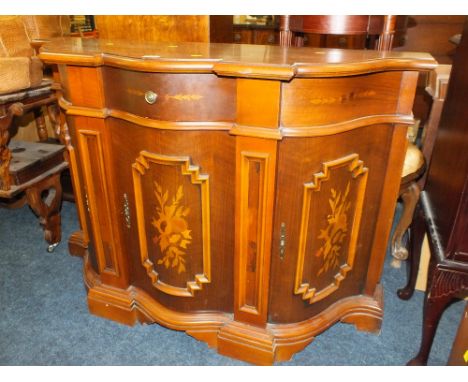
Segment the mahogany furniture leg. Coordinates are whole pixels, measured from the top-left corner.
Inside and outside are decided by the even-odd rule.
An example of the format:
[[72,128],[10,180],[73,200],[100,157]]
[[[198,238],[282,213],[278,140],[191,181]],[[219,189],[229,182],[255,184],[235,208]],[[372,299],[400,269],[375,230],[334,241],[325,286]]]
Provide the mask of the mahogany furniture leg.
[[34,116],[38,135],[40,143],[41,142],[45,142],[48,140],[48,136],[47,127],[44,115],[42,108],[38,108],[34,109]]
[[61,134],[61,126],[60,115],[60,111],[59,107],[57,103],[52,103],[48,105],[47,106],[47,112],[55,133],[59,138],[62,144],[66,144],[63,140]]
[[47,251],[52,252],[59,243],[61,239],[61,219],[60,212],[62,197],[62,189],[60,181],[60,173],[56,173],[26,190],[26,195],[28,203],[34,212],[38,215],[40,223],[44,230],[45,239],[49,244]]
[[404,234],[408,229],[411,223],[416,205],[419,199],[420,190],[416,182],[412,181],[401,193],[400,196],[403,202],[403,211],[392,238],[392,253],[395,262],[408,259],[408,251],[402,243]]
[[[425,297],[423,315],[423,319],[422,338],[419,352],[413,359],[409,361],[407,365],[412,366],[419,366],[426,365],[436,330],[441,316],[447,306],[452,300],[454,296],[453,293],[444,294],[439,292],[443,287],[445,279],[444,274],[448,273],[435,268],[433,271],[431,286]],[[452,272],[451,275],[455,275]]]
[[414,293],[420,260],[422,244],[425,233],[425,224],[420,205],[417,204],[412,223],[409,231],[410,237],[410,247],[408,269],[408,276],[407,285],[403,288],[398,290],[397,293],[398,297],[404,300],[408,300]]

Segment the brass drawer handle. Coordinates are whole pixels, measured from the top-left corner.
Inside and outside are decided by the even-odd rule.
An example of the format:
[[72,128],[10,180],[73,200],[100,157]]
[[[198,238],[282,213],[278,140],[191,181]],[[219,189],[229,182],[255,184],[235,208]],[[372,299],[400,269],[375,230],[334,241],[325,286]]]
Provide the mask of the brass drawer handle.
[[155,92],[151,91],[147,91],[145,94],[145,101],[149,104],[154,104],[156,101],[158,96]]

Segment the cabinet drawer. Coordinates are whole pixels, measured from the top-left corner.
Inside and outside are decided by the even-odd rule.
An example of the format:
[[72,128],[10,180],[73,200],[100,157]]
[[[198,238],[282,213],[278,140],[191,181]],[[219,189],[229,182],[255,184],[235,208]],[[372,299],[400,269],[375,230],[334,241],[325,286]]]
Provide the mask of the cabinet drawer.
[[384,72],[374,74],[349,77],[333,78],[294,79],[290,82],[282,84],[282,100],[281,121],[283,126],[308,126],[338,123],[366,116],[390,114],[397,112],[402,72]]
[[[172,74],[137,72],[107,67],[103,71],[106,107],[157,120],[168,121],[193,122],[191,121],[208,122],[234,121],[236,106],[235,98],[236,92],[235,80],[230,78],[220,78],[212,74]],[[144,98],[148,91],[156,94],[156,99],[153,104]]]

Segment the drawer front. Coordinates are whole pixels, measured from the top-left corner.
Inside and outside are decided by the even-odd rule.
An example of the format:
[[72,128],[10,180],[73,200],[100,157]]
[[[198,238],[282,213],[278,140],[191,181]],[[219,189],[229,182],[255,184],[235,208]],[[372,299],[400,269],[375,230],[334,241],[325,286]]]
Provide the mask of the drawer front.
[[[184,122],[230,122],[235,120],[236,100],[235,102],[236,88],[235,80],[230,78],[220,78],[212,74],[173,74],[136,72],[113,68],[104,68],[103,73],[105,87],[106,107],[157,120]],[[144,96],[150,92],[157,94],[154,104]]]
[[384,72],[375,74],[336,78],[294,79],[290,82],[282,84],[282,100],[281,121],[283,126],[296,126],[294,127],[332,124],[372,115],[393,114],[397,112],[400,85],[402,78],[402,72]]

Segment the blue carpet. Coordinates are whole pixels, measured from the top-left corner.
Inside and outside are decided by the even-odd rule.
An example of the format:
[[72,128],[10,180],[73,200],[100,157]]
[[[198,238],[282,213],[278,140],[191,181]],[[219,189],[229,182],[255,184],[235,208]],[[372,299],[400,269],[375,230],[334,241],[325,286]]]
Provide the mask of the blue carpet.
[[[63,241],[52,254],[46,252],[42,230],[28,207],[15,210],[0,209],[0,365],[247,365],[241,362],[219,355],[212,349],[182,332],[173,331],[157,325],[139,325],[129,327],[96,317],[88,313],[85,290],[82,279],[82,260],[68,255],[66,242],[70,234],[78,228],[75,205],[65,202],[62,210]],[[390,256],[387,256],[383,277],[385,311],[381,335],[375,335],[356,331],[352,325],[337,324],[319,336],[304,350],[294,356],[292,360],[280,365],[403,365],[416,354],[420,344],[423,294],[417,291],[410,301],[399,300],[395,292],[405,281],[405,268],[395,269],[390,267]],[[464,306],[461,300],[449,307],[442,317],[429,360],[430,365],[446,365],[450,350]]]

